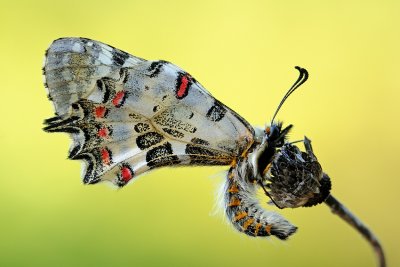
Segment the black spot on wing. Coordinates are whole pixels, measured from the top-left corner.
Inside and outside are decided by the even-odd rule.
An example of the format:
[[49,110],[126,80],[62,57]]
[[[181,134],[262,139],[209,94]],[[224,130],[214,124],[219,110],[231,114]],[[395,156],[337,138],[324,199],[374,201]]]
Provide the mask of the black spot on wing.
[[156,123],[159,125],[173,129],[180,130],[190,133],[195,133],[197,130],[197,128],[190,124],[179,119],[176,119],[174,115],[170,112],[167,110],[155,116],[154,121]]
[[203,156],[215,156],[217,155],[213,150],[205,148],[204,147],[190,144],[187,144],[186,146],[185,153],[189,155],[190,157]]
[[142,117],[139,115],[135,113],[129,113],[128,115],[130,119],[135,120],[141,120]]
[[225,115],[226,114],[226,110],[222,104],[218,101],[216,100],[214,103],[214,104],[208,111],[206,115],[207,118],[212,121],[217,122],[221,120]]
[[58,116],[57,116],[47,119],[44,120],[44,124],[51,124],[55,122],[63,120],[62,119],[62,117]]
[[115,90],[115,82],[110,79],[104,78],[96,81],[96,84],[98,88],[102,93],[103,91],[103,98],[102,102],[105,103],[109,100],[111,92]]
[[68,157],[69,159],[73,159],[78,153],[81,149],[83,147],[79,144],[75,146],[70,150]]
[[128,70],[128,68],[124,67],[126,68],[120,68],[119,72],[120,78],[120,80],[121,78],[124,84],[128,81],[128,80],[130,76]]
[[140,123],[142,122],[138,123],[134,126],[134,130],[138,133],[146,132],[147,131],[151,128],[150,127],[148,124],[144,123]]
[[157,105],[153,107],[153,112],[156,112],[160,110],[161,108],[161,106],[159,105]]
[[193,144],[197,144],[201,145],[208,146],[210,145],[208,141],[198,138],[194,137],[196,138],[192,138],[191,141]]
[[44,127],[43,130],[47,132],[59,132],[74,133],[78,133],[80,132],[79,128],[76,127],[76,122],[81,118],[77,116],[71,116],[71,117],[64,120],[56,120],[61,117],[55,117],[44,122],[48,124],[48,126]]
[[146,133],[137,137],[136,142],[138,146],[141,150],[144,150],[150,147],[159,143],[163,140],[164,140],[164,136],[156,132],[149,132],[147,133]]
[[[79,40],[84,44],[86,44],[90,41],[94,41],[92,40],[87,38],[81,37],[79,37]],[[62,39],[64,38],[59,38]]]
[[77,160],[82,160],[86,161],[86,171],[84,176],[83,179],[84,184],[94,184],[100,181],[100,177],[96,177],[96,160],[94,156],[90,154],[78,154],[77,156],[72,159]]
[[161,70],[164,65],[168,63],[167,61],[161,60],[160,61],[156,61],[152,62],[150,66],[147,70],[149,72],[148,76],[151,78],[157,77]]
[[172,136],[176,138],[179,138],[180,139],[184,137],[184,134],[179,131],[168,128],[162,128],[163,131]]
[[146,155],[146,159],[147,165],[151,168],[157,167],[174,165],[180,163],[179,159],[175,154],[174,156],[172,148],[171,143],[167,142],[164,144],[156,147],[148,151]]
[[120,50],[115,49],[111,51],[112,57],[112,59],[115,65],[122,66],[129,57],[129,54]]

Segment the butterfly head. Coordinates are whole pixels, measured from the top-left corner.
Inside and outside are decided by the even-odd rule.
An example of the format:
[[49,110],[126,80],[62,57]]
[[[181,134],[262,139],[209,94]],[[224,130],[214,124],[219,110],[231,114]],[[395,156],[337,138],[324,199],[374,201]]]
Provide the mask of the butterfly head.
[[255,129],[256,133],[256,137],[260,144],[257,148],[255,154],[256,163],[255,164],[256,171],[259,173],[264,173],[266,168],[268,168],[272,161],[273,157],[276,152],[276,149],[282,147],[287,140],[287,136],[293,125],[290,125],[282,129],[282,122],[274,123],[267,127],[263,130],[258,128]]
[[291,124],[286,127],[282,129],[283,123],[282,125],[282,121],[277,123],[273,123],[269,126],[266,127],[265,132],[265,138],[268,143],[272,144],[276,147],[281,147],[287,139],[287,136],[290,130],[292,129],[293,125],[291,125]]
[[264,174],[272,162],[273,157],[276,151],[276,149],[282,147],[287,139],[287,136],[293,125],[289,125],[282,129],[283,123],[281,122],[275,122],[275,118],[279,111],[282,106],[290,95],[301,85],[308,79],[308,72],[303,68],[297,66],[295,67],[299,72],[299,77],[286,93],[279,104],[272,118],[270,125],[266,127],[262,133],[256,129],[256,141],[258,138],[259,145],[255,154],[255,158],[256,160],[254,164],[255,177],[260,174]]
[[282,122],[274,122],[276,116],[282,106],[290,95],[302,84],[308,79],[308,73],[304,68],[296,67],[300,74],[297,80],[287,92],[276,109],[269,126],[265,128],[256,153],[255,170],[255,176],[259,183],[263,188],[267,196],[269,196],[274,204],[280,208],[293,208],[302,206],[306,207],[315,205],[323,202],[328,196],[330,191],[331,185],[329,177],[323,173],[322,168],[312,150],[310,140],[306,138],[303,141],[306,151],[301,151],[295,144],[296,142],[288,142],[287,137],[293,125],[283,126]]

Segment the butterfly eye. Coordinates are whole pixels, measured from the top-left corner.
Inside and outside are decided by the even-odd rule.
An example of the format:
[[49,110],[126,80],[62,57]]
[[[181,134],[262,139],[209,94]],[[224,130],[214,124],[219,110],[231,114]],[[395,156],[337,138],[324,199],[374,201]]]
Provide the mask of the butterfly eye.
[[269,140],[272,141],[277,141],[279,138],[281,134],[281,127],[278,125],[274,124],[274,125],[267,127],[266,132],[267,135]]

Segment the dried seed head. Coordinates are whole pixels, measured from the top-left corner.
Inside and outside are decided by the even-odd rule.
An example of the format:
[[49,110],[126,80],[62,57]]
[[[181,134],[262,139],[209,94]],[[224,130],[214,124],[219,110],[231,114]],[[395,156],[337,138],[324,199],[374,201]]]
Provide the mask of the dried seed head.
[[[307,153],[302,151],[292,143],[285,143],[275,154],[270,168],[265,175],[266,186],[273,201],[279,208],[294,208],[302,206],[307,207],[322,203],[329,194],[331,184],[328,176],[324,175],[322,168],[311,149],[307,149]],[[308,138],[304,142],[307,148]]]

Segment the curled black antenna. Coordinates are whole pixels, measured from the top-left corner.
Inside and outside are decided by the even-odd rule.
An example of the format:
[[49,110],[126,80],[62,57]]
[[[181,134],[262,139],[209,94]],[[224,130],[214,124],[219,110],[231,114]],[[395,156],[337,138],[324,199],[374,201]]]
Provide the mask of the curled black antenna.
[[287,92],[285,95],[282,99],[275,112],[271,121],[271,126],[273,123],[275,118],[281,107],[289,96],[299,87],[308,79],[309,75],[307,70],[298,66],[295,66],[296,69],[300,72],[299,75],[298,79],[296,81]]

